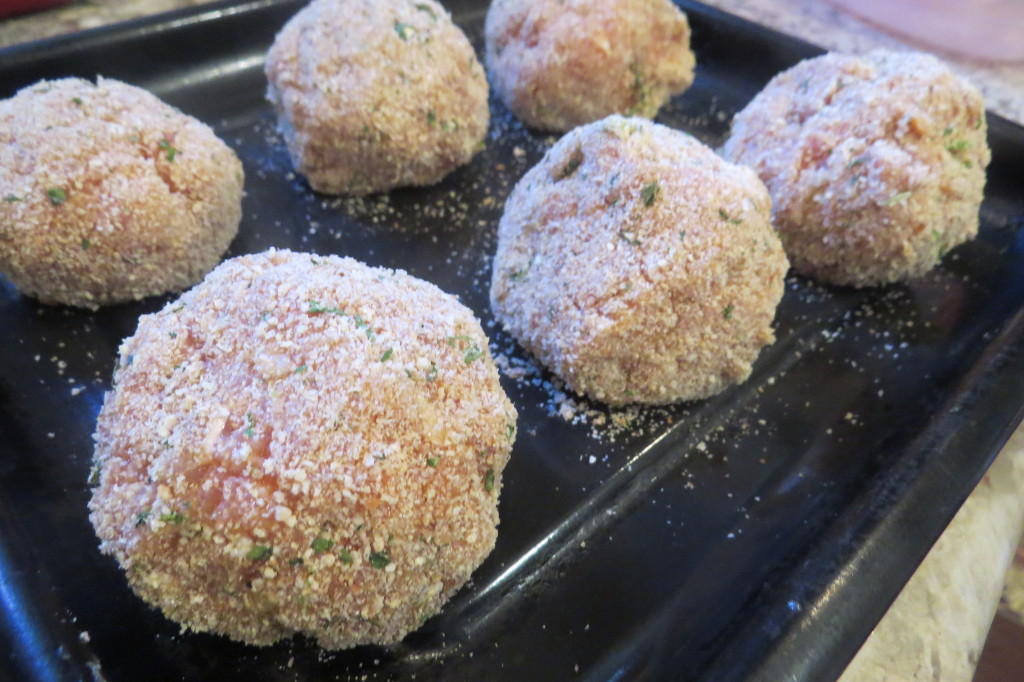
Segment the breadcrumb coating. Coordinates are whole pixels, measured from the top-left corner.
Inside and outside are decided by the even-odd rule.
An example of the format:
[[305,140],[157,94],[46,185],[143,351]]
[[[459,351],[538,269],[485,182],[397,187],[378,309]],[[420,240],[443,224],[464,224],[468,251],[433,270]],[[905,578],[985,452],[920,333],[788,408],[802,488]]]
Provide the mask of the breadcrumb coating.
[[265,70],[269,82],[267,98],[274,105],[293,163],[317,192],[357,196],[404,186],[434,184],[460,165],[467,163],[483,146],[489,121],[488,88],[485,74],[468,40],[441,5],[431,0],[315,0],[284,25],[267,54]]
[[272,250],[226,261],[194,288],[155,314],[141,316],[136,334],[122,342],[113,390],[107,394],[97,424],[91,519],[105,553],[115,556],[135,593],[187,628],[224,634],[250,644],[267,644],[303,632],[329,649],[396,641],[434,615],[491,551],[495,542],[502,474],[515,437],[516,411],[501,389],[485,335],[471,311],[434,286],[399,271],[371,268],[351,259]]
[[49,304],[63,304],[93,309],[103,305],[137,299],[190,287],[217,264],[237,232],[241,216],[243,169],[236,155],[206,125],[168,105],[146,91],[115,80],[99,78],[96,84],[76,78],[37,82],[0,103],[0,270],[21,292]]
[[496,0],[490,4],[485,23],[486,63],[494,88],[516,117],[530,126],[543,130],[566,131],[614,113],[652,118],[670,97],[681,93],[693,82],[695,59],[689,47],[690,31],[686,15],[668,0]]
[[723,153],[727,159],[753,167],[770,190],[774,203],[773,219],[796,271],[835,284],[865,287],[912,279],[932,269],[947,251],[977,235],[986,168],[990,160],[983,100],[979,92],[931,55],[875,51],[861,57],[829,54],[805,61],[778,75],[737,115]]
[[769,223],[770,197],[752,170],[727,163],[689,135],[642,119],[614,116],[573,130],[556,143],[539,164],[527,172],[511,193],[500,222],[490,295],[495,315],[508,331],[573,389],[611,405],[637,402],[658,404],[706,397],[746,378],[760,349],[774,339],[771,323],[782,294],[788,264],[779,240]]

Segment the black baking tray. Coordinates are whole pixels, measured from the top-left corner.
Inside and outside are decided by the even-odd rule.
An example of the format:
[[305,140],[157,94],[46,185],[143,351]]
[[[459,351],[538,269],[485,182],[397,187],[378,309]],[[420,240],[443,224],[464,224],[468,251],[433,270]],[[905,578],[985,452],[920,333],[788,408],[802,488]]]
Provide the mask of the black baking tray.
[[[132,595],[112,558],[101,556],[86,513],[93,426],[121,339],[133,332],[139,315],[161,308],[167,296],[90,312],[42,306],[0,283],[0,680],[225,680],[827,680],[837,677],[1022,418],[1024,379],[1024,129],[989,114],[992,155],[979,239],[950,253],[938,269],[912,284],[865,290],[825,287],[791,275],[777,318],[777,342],[762,353],[748,382],[706,401],[653,409],[611,411],[584,402],[569,422],[558,414],[559,395],[544,372],[502,379],[521,416],[520,434],[506,473],[497,548],[443,612],[397,645],[325,653],[302,637],[268,648],[248,647],[216,636],[184,632]],[[242,158],[247,173],[243,223],[230,256],[276,247],[351,255],[374,265],[401,267],[456,294],[483,319],[495,352],[519,367],[529,360],[493,322],[486,296],[497,221],[507,192],[554,140],[520,126],[496,100],[486,150],[435,188],[401,190],[355,202],[318,195],[293,174],[263,93],[262,57],[278,29],[303,3],[266,0],[208,6],[0,51],[0,97],[42,78],[105,75],[139,85],[212,125]],[[698,62],[696,83],[658,117],[716,147],[724,139],[731,117],[777,72],[821,50],[697,4],[686,2]],[[449,2],[453,15],[481,52],[485,2]]]

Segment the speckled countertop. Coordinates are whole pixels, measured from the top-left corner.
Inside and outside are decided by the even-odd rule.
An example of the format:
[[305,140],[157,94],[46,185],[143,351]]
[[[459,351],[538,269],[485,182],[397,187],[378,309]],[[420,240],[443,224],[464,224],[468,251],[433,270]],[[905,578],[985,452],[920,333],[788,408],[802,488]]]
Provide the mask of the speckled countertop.
[[[866,682],[936,680],[947,682],[971,680],[1010,568],[1024,522],[1024,427],[1017,431],[843,675],[842,682]],[[861,52],[880,47],[921,49],[837,10],[823,0],[704,0],[707,4],[837,51]],[[209,0],[78,0],[61,8],[0,22],[0,46],[42,38],[178,8],[203,4]],[[1024,63],[990,63],[939,53],[951,66],[981,89],[989,109],[1024,125]],[[1024,608],[1024,570],[1016,566],[1004,602]],[[1011,610],[1010,617],[1020,617]]]

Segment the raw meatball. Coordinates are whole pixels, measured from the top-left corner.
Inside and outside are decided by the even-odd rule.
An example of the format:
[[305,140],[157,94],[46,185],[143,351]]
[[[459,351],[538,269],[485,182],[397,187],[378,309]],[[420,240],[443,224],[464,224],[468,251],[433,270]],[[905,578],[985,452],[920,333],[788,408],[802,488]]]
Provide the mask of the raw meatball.
[[771,324],[783,290],[788,261],[769,222],[770,198],[752,170],[727,163],[689,135],[642,119],[615,116],[572,130],[515,186],[500,220],[490,299],[497,318],[518,341],[573,389],[613,405],[635,402],[662,403],[706,397],[746,378],[760,349],[774,339]]
[[452,22],[449,14],[434,0],[316,0],[293,17],[277,36],[267,56],[268,99],[273,103],[294,165],[315,190],[332,194],[361,195],[402,186],[435,184],[482,148],[489,120],[488,87],[484,71],[465,35]]
[[982,96],[933,57],[921,54],[875,51],[863,57],[830,54],[807,60],[776,76],[734,119],[732,134],[722,150],[727,159],[753,167],[769,188],[774,202],[774,220],[795,270],[826,282],[862,287],[916,278],[934,267],[948,250],[976,236],[987,163],[990,159]]
[[238,230],[244,174],[239,159],[206,125],[166,104],[143,89],[101,77],[96,84],[71,78],[37,83],[0,102],[0,270],[23,293],[45,302],[90,308],[188,288],[216,265]]
[[544,130],[565,131],[615,113],[652,118],[670,97],[684,91],[693,82],[695,59],[689,47],[690,31],[686,16],[668,0],[495,0],[490,6],[485,22],[486,62],[495,89],[514,114],[527,125]]
[[91,518],[105,553],[112,554],[126,571],[129,584],[140,596],[189,629],[225,634],[250,644],[268,644],[300,632],[316,638],[327,649],[396,641],[434,614],[494,548],[502,475],[515,435],[516,411],[502,391],[483,331],[471,312],[440,289],[399,271],[371,268],[347,258],[271,251],[226,261],[197,286],[155,314],[142,316],[135,334],[122,343],[113,390],[107,394],[97,423]]

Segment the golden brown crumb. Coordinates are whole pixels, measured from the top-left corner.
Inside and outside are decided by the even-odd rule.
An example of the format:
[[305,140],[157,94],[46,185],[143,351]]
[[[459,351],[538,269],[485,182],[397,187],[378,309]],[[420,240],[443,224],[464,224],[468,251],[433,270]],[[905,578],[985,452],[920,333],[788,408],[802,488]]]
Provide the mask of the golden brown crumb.
[[831,54],[807,60],[776,76],[734,120],[732,134],[722,150],[727,159],[754,167],[774,198],[774,220],[795,270],[834,284],[868,286],[910,279],[931,270],[948,250],[976,236],[986,168],[990,160],[982,95],[930,55],[876,51],[862,57]]
[[496,0],[490,4],[485,24],[486,62],[495,90],[518,118],[530,126],[546,130],[565,131],[614,113],[652,118],[670,97],[684,91],[693,82],[695,59],[689,47],[690,31],[686,16],[668,0]]
[[244,174],[239,159],[206,125],[166,104],[142,89],[102,77],[97,83],[71,78],[33,84],[0,104],[0,271],[21,291],[42,301],[91,308],[187,288],[215,266],[238,230]]
[[502,475],[515,435],[516,412],[501,389],[485,336],[472,312],[434,286],[399,271],[371,268],[350,259],[273,250],[224,262],[200,284],[157,313],[141,317],[136,333],[122,344],[113,389],[106,398],[96,428],[95,473],[99,480],[90,503],[91,518],[105,553],[112,554],[126,571],[131,588],[171,618],[194,630],[221,633],[251,644],[268,644],[302,631],[328,649],[396,641],[434,614],[489,553],[495,543]]
[[633,402],[662,403],[706,397],[746,378],[760,349],[774,338],[770,325],[782,293],[788,263],[769,221],[770,200],[764,186],[750,169],[728,164],[691,136],[642,119],[613,116],[567,133],[513,189],[500,223],[491,290],[492,308],[507,330],[573,389],[613,405]]
[[361,195],[403,186],[432,184],[472,158],[482,147],[489,120],[488,87],[484,72],[468,40],[444,8],[432,0],[315,0],[291,19],[277,36],[267,56],[268,99],[273,103],[294,164],[315,190],[332,194]]

